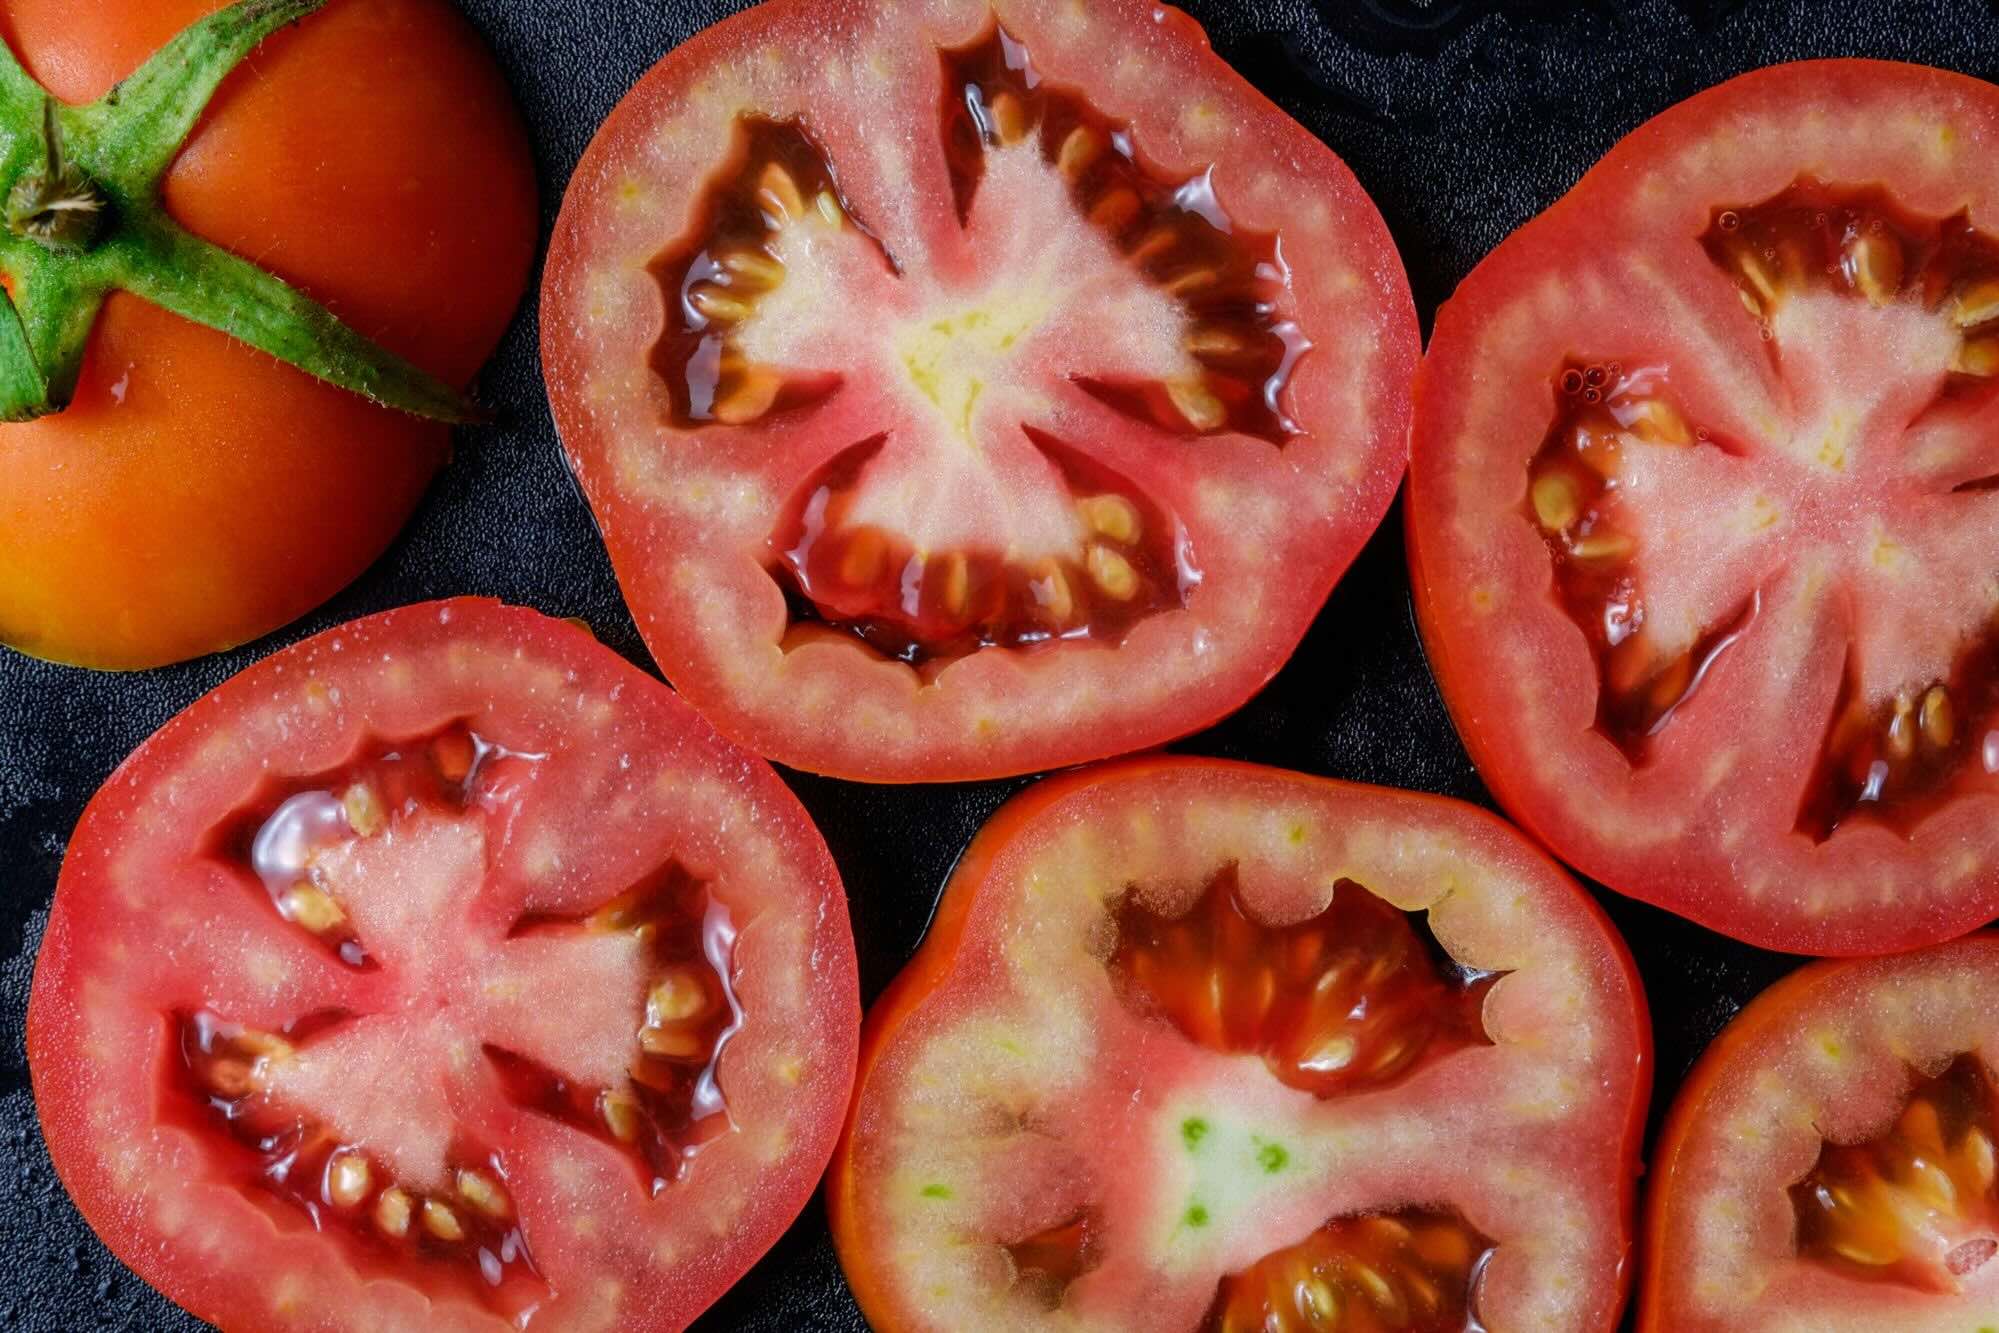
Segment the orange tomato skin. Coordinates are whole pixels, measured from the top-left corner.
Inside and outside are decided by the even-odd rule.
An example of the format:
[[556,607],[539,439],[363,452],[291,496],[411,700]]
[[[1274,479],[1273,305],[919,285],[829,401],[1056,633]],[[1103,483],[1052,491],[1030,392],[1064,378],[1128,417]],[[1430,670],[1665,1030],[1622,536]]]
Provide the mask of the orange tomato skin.
[[[225,336],[118,294],[102,310],[73,406],[39,422],[0,428],[0,641],[55,660],[118,670],[156,666],[242,643],[293,620],[344,587],[389,544],[450,452],[449,431],[331,388]],[[186,227],[295,283],[362,333],[452,383],[468,383],[502,334],[525,287],[537,235],[537,193],[524,129],[502,76],[479,36],[446,0],[332,0],[321,13],[267,40],[222,87],[164,184],[167,209]],[[0,0],[0,33],[35,78],[67,102],[93,100],[218,0]]]

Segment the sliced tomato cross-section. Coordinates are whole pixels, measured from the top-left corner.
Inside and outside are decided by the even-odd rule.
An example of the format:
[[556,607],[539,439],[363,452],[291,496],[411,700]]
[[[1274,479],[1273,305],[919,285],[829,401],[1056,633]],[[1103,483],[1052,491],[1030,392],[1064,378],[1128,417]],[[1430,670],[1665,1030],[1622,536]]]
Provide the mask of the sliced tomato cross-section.
[[1237,708],[1278,669],[1389,504],[1401,471],[1417,336],[1409,287],[1381,218],[1341,161],[1216,59],[1191,18],[1150,2],[987,4],[980,0],[775,0],[710,30],[662,60],[614,113],[579,167],[555,234],[544,296],[544,358],[557,420],[645,639],[670,679],[726,733],[761,753],[813,771],[883,781],[970,778],[1059,766],[1168,741]]
[[1999,87],[1939,70],[1837,60],[1758,71],[1671,108],[1626,138],[1562,200],[1499,246],[1445,306],[1418,387],[1408,522],[1422,628],[1447,699],[1481,771],[1507,808],[1571,863],[1615,887],[1757,944],[1815,954],[1868,952],[1946,939],[1999,913],[1999,235]]
[[1496,818],[1447,800],[1214,761],[1150,759],[1070,774],[1036,786],[997,814],[960,861],[923,948],[867,1019],[856,1100],[827,1188],[836,1244],[864,1311],[881,1330],[1001,1328],[1462,1333],[1465,1329],[1612,1330],[1622,1304],[1650,1043],[1642,995],[1622,942],[1580,888]]
[[1644,1333],[1739,1333],[1748,1329],[1918,1333],[1999,1326],[1999,1155],[1999,1073],[1990,1061],[1999,1041],[1999,936],[1985,934],[1896,957],[1816,964],[1792,975],[1756,999],[1715,1041],[1677,1097],[1653,1164],[1641,1323]]
[[860,1018],[853,948],[836,871],[809,820],[768,766],[723,741],[667,690],[572,625],[480,600],[414,606],[333,630],[247,670],[170,722],[120,768],[87,810],[70,845],[36,971],[28,1024],[34,1092],[56,1169],[110,1249],[175,1301],[228,1329],[665,1329],[682,1327],[758,1258],[807,1201],[834,1143],[850,1086]]

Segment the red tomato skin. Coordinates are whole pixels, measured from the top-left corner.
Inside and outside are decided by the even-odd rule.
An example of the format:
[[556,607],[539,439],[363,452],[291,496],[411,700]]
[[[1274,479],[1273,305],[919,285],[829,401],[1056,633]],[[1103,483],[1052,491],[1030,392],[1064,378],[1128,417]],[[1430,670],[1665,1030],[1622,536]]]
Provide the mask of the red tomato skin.
[[[776,816],[771,831],[836,913],[845,908],[839,872],[804,808],[771,768],[728,742],[659,682],[604,648],[585,628],[490,599],[466,597],[400,608],[335,627],[250,667],[183,711],[121,763],[86,807],[71,842],[31,983],[26,1045],[39,1122],[60,1178],[80,1213],[111,1252],[182,1307],[227,1331],[273,1328],[269,1290],[229,1278],[222,1263],[204,1262],[193,1244],[162,1234],[102,1153],[100,1127],[85,1096],[93,1063],[83,994],[103,962],[104,936],[99,927],[134,806],[163,780],[182,781],[194,756],[228,727],[241,706],[234,697],[289,691],[300,682],[286,670],[317,647],[358,654],[486,637],[527,646],[532,664],[561,666],[586,680],[611,678],[619,695],[663,715],[680,745],[703,766],[745,786],[763,809]],[[814,989],[815,1012],[842,1038],[820,1053],[840,1075],[833,1086],[804,1088],[827,1109],[794,1125],[801,1168],[753,1196],[726,1240],[674,1273],[671,1300],[659,1302],[631,1329],[683,1329],[727,1291],[807,1206],[840,1133],[862,1013],[851,935],[842,916],[822,959],[829,983]],[[439,1302],[434,1308],[439,1329],[491,1328],[497,1317],[469,1305]],[[284,1327],[319,1330],[355,1328],[350,1312],[329,1318],[292,1310]],[[262,770],[242,774],[240,799],[252,795]]]
[[[1466,382],[1491,374],[1466,368],[1481,329],[1569,256],[1597,246],[1625,215],[1697,237],[1720,200],[1705,193],[1641,207],[1628,183],[1705,135],[1729,136],[1751,113],[1798,112],[1800,99],[1816,99],[1829,107],[1886,100],[1941,99],[1962,111],[1966,139],[1999,131],[1999,97],[1990,83],[1949,71],[1891,61],[1840,58],[1797,62],[1746,73],[1666,109],[1624,137],[1565,194],[1487,255],[1442,306],[1414,386],[1415,408],[1405,538],[1418,626],[1429,664],[1470,758],[1505,813],[1567,865],[1613,889],[1761,949],[1840,958],[1891,953],[1952,939],[1999,914],[1999,860],[1988,854],[1980,874],[1955,881],[1949,898],[1932,896],[1917,904],[1880,894],[1878,883],[1855,887],[1857,902],[1827,912],[1756,900],[1744,890],[1740,870],[1759,850],[1721,849],[1703,835],[1634,850],[1565,811],[1581,797],[1555,788],[1523,754],[1513,699],[1501,686],[1524,666],[1495,667],[1492,653],[1456,623],[1469,619],[1465,552],[1455,549],[1445,505],[1459,503],[1450,476],[1461,462],[1442,442],[1466,424]],[[1921,168],[1896,159],[1890,146],[1873,146],[1874,179],[1892,180],[1898,202],[1925,214],[1949,215],[1987,187],[1963,171]],[[1507,401],[1539,423],[1553,420],[1551,385],[1544,380],[1510,388]],[[1584,331],[1575,336],[1577,354],[1601,353]],[[1687,263],[1709,264],[1697,246],[1689,246]]]
[[[286,623],[332,596],[387,547],[450,452],[449,431],[330,387],[217,333],[118,293],[103,307],[73,405],[36,423],[0,427],[0,524],[13,538],[0,553],[0,639],[36,655],[104,669],[141,669],[234,646]],[[537,235],[536,187],[523,124],[484,41],[446,0],[334,0],[319,14],[270,38],[220,90],[164,183],[167,208],[184,226],[295,283],[361,332],[452,383],[468,383],[497,343],[523,293]],[[93,100],[184,27],[227,0],[8,0],[0,6],[0,32],[33,75],[68,102]]]
[[[776,762],[825,776],[883,784],[985,780],[1071,766],[1150,749],[1207,727],[1237,711],[1284,667],[1332,590],[1389,511],[1404,471],[1408,415],[1405,392],[1422,347],[1414,304],[1388,227],[1345,164],[1331,155],[1300,170],[1300,188],[1319,191],[1356,216],[1341,242],[1351,245],[1365,285],[1380,290],[1381,372],[1370,381],[1367,402],[1387,405],[1384,417],[1359,430],[1349,421],[1327,421],[1322,429],[1366,453],[1340,516],[1312,515],[1325,534],[1313,538],[1323,558],[1312,569],[1269,581],[1261,591],[1270,629],[1253,650],[1186,687],[1051,734],[1010,719],[975,737],[935,734],[892,752],[876,738],[844,736],[742,699],[728,681],[737,664],[698,643],[704,630],[687,607],[651,593],[665,560],[655,517],[616,496],[604,408],[592,396],[604,390],[583,333],[590,282],[599,275],[602,212],[619,206],[619,194],[669,110],[691,98],[703,72],[743,52],[784,46],[788,30],[812,26],[856,27],[875,11],[847,0],[769,0],[698,33],[642,78],[601,127],[572,180],[551,243],[541,294],[542,358],[557,428],[591,506],[638,627],[665,676],[731,739]],[[1279,122],[1295,132],[1296,122],[1215,55],[1198,20],[1171,5],[1144,5],[1144,23],[1172,32],[1183,58],[1226,85],[1247,120]],[[961,248],[943,255],[966,270],[976,268],[973,256]],[[1045,22],[1044,14],[1009,16],[1009,23]],[[632,364],[642,365],[646,347],[633,347]],[[1242,564],[1257,565],[1256,553],[1243,552]]]
[[[826,1207],[844,1272],[865,1315],[877,1329],[899,1329],[902,1307],[894,1294],[885,1259],[861,1242],[865,1232],[857,1217],[861,1184],[855,1170],[853,1143],[870,1077],[902,1026],[950,976],[970,912],[992,867],[1021,831],[1033,825],[1043,813],[1075,793],[1094,786],[1140,781],[1161,771],[1195,769],[1223,784],[1232,776],[1288,779],[1303,788],[1338,791],[1360,799],[1384,794],[1382,789],[1231,760],[1188,758],[1155,753],[1083,767],[1039,781],[1007,802],[981,829],[955,865],[919,950],[868,1009],[863,1021],[859,1062],[847,1121],[826,1178]],[[1654,1055],[1648,1002],[1636,965],[1612,922],[1592,897],[1578,890],[1577,904],[1602,934],[1616,943],[1624,981],[1636,1007],[1629,1035],[1636,1074],[1623,1128],[1626,1168],[1619,1175],[1627,1257],[1635,1230],[1643,1137],[1652,1084]],[[1435,810],[1457,821],[1469,816],[1500,826],[1500,819],[1445,797],[1396,789],[1391,795],[1416,811]],[[1620,1267],[1620,1289],[1614,1309],[1622,1311],[1633,1275],[1629,1257]],[[1552,873],[1567,874],[1551,857],[1537,857]]]

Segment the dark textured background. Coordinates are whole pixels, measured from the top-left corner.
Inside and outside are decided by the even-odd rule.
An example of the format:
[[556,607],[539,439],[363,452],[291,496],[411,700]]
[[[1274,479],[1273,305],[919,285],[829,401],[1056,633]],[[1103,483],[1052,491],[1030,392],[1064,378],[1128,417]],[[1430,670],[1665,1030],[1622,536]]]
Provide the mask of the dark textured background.
[[[1999,75],[1999,12],[1974,0],[1897,3],[1501,3],[1454,0],[1191,0],[1220,53],[1347,160],[1379,204],[1402,249],[1425,323],[1467,270],[1506,234],[1559,196],[1617,137],[1677,100],[1749,68],[1806,56],[1871,54]],[[536,320],[524,310],[485,378],[483,394],[505,420],[472,435],[398,544],[354,586],[302,624],[227,656],[127,678],[56,668],[0,651],[0,1257],[0,1327],[44,1330],[200,1328],[113,1260],[79,1219],[52,1172],[33,1112],[24,1051],[24,1015],[32,962],[68,834],[88,797],[129,749],[203,692],[274,647],[362,614],[426,598],[477,592],[588,619],[603,640],[647,663],[586,510],[565,472],[537,374]],[[1235,718],[1174,748],[1489,801],[1456,739],[1425,667],[1411,618],[1398,509],[1343,582],[1287,670]],[[641,72],[676,42],[741,5],[723,0],[462,0],[497,49],[533,127],[548,220],[594,127]],[[869,788],[787,773],[826,835],[849,887],[865,992],[872,998],[915,947],[947,868],[975,828],[1020,782],[932,788]],[[1600,893],[1638,959],[1653,1006],[1658,1052],[1654,1121],[1699,1050],[1738,1006],[1795,962],[1731,943],[1661,912]],[[767,1257],[698,1326],[704,1330],[861,1329],[816,1202]]]

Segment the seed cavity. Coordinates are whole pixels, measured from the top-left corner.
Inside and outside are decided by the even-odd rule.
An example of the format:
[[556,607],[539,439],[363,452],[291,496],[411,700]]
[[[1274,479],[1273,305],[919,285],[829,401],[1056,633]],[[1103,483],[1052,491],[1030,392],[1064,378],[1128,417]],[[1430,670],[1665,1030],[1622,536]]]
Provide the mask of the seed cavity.
[[1411,1333],[1459,1333],[1485,1327],[1478,1314],[1479,1279],[1496,1245],[1455,1214],[1439,1209],[1411,1209],[1389,1214],[1332,1219],[1297,1244],[1269,1253],[1245,1270],[1223,1277],[1202,1328],[1207,1333],[1269,1333],[1273,1330],[1367,1333],[1395,1330]]
[[433,1195],[396,1179],[393,1170],[364,1144],[344,1141],[335,1127],[277,1098],[273,1072],[354,1018],[340,1010],[317,1011],[276,1032],[235,1023],[208,1009],[167,1015],[181,1056],[179,1088],[193,1121],[224,1141],[218,1168],[244,1192],[260,1198],[276,1197],[303,1213],[319,1231],[372,1236],[374,1246],[385,1244],[509,1319],[547,1299],[547,1287],[534,1264],[507,1190],[502,1157],[457,1134],[447,1151],[446,1193]]
[[1999,339],[1976,336],[1999,309],[1999,244],[1974,229],[1965,210],[1943,218],[1925,218],[1900,207],[1884,188],[1834,185],[1807,174],[1762,203],[1718,209],[1702,242],[1712,262],[1735,280],[1744,306],[1765,325],[1784,303],[1803,290],[1827,290],[1881,307],[1907,300],[1944,316],[1964,336],[1949,365],[1954,374],[1968,381],[1986,380],[1999,373]]
[[1620,481],[1623,457],[1636,448],[1725,447],[1707,429],[1690,425],[1672,400],[1663,369],[1572,359],[1554,378],[1555,419],[1529,466],[1528,493],[1522,512],[1540,531],[1551,555],[1558,601],[1584,634],[1597,661],[1600,681],[1596,727],[1636,766],[1646,763],[1655,739],[1695,692],[1724,651],[1740,637],[1760,610],[1760,593],[1702,632],[1693,644],[1671,648],[1661,644],[1647,625],[1640,567],[1642,552],[1633,532]]
[[1052,1226],[999,1245],[1012,1266],[1014,1289],[1028,1296],[1050,1311],[1057,1308],[1071,1283],[1101,1263],[1100,1218],[1087,1208]]
[[1311,344],[1284,312],[1291,306],[1290,276],[1275,235],[1253,234],[1233,223],[1215,194],[1209,172],[1182,179],[1169,176],[1139,155],[1128,128],[1099,113],[1079,90],[1052,84],[1035,69],[1027,49],[998,24],[969,46],[943,52],[942,130],[959,219],[968,219],[991,152],[1031,148],[1060,176],[1079,212],[1120,249],[1130,264],[1187,311],[1192,373],[1163,383],[1080,381],[1082,387],[1116,409],[1179,436],[1242,433],[1280,446],[1299,430],[1283,408],[1289,380]]
[[1858,652],[1850,650],[1825,741],[1801,805],[1797,828],[1820,842],[1851,821],[1882,823],[1908,836],[1928,816],[1962,791],[1988,789],[1999,768],[1999,612],[1964,644],[1943,678],[1905,683],[1884,695],[1871,692],[1863,680]]
[[353,970],[368,971],[377,966],[325,873],[325,860],[345,845],[384,835],[400,820],[424,814],[458,817],[481,807],[489,790],[505,786],[507,775],[543,757],[513,750],[457,722],[423,736],[369,740],[352,761],[336,770],[306,777],[272,780],[258,795],[223,821],[207,838],[207,854],[254,883],[276,912]]
[[1859,1144],[1825,1143],[1815,1166],[1789,1192],[1797,1218],[1798,1254],[1853,1277],[1939,1293],[1954,1293],[1999,1250],[1999,1196],[1995,1196],[1994,1084],[1980,1059],[1966,1053],[1936,1076],[1911,1075],[1911,1092],[1897,1120],[1878,1137]]
[[853,219],[826,152],[803,123],[746,116],[737,120],[731,151],[702,194],[688,236],[653,261],[650,270],[666,298],[667,322],[650,355],[650,365],[667,389],[669,421],[684,429],[708,425],[749,426],[779,412],[800,410],[824,400],[840,386],[839,376],[791,371],[753,361],[742,351],[740,329],[756,317],[761,299],[784,284],[788,272],[776,249],[779,237],[792,227],[815,227],[856,236],[894,267],[869,230]]
[[[1241,900],[1233,868],[1216,875],[1190,909],[1172,918],[1156,913],[1133,891],[1114,908],[1118,940],[1109,962],[1115,990],[1130,1008],[1168,1020],[1191,1041],[1213,1050],[1258,1053],[1279,1080],[1324,1098],[1390,1085],[1465,1046],[1488,1044],[1480,1015],[1494,976],[1462,970],[1420,936],[1411,918],[1351,881],[1340,881],[1327,908],[1307,921],[1272,927],[1254,918]],[[1271,1142],[1258,1157],[1267,1169],[1282,1169],[1289,1152]]]
[[928,551],[874,524],[850,518],[861,494],[861,478],[886,437],[877,437],[843,452],[803,485],[770,545],[777,554],[772,576],[787,593],[794,626],[809,631],[788,643],[813,642],[824,627],[832,627],[889,657],[931,674],[961,657],[991,647],[1028,651],[1065,640],[1121,641],[1138,620],[1183,606],[1201,578],[1184,526],[1143,496],[1133,483],[1047,435],[1028,428],[1025,435],[1050,462],[1074,497],[1078,547],[1069,552],[1020,560],[999,549]]
[[[625,1150],[646,1192],[657,1195],[685,1175],[689,1162],[703,1147],[734,1127],[717,1075],[724,1050],[743,1024],[744,1010],[734,990],[735,923],[728,909],[711,894],[706,883],[672,862],[586,917],[528,916],[514,926],[511,936],[590,933],[631,935],[642,943],[651,981],[638,998],[632,1061],[617,1087],[585,1086],[530,1058],[489,1043],[483,1050],[509,1101],[525,1109],[549,1117]],[[484,1209],[476,1189],[461,1176],[457,1185],[468,1204]]]

